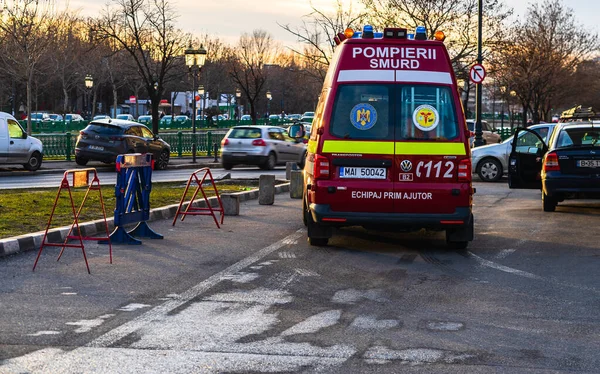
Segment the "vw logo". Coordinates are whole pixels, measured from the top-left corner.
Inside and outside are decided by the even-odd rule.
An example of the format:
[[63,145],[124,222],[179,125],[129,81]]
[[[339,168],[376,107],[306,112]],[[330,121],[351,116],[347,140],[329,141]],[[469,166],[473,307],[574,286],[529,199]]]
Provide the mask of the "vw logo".
[[410,172],[412,169],[412,162],[409,160],[403,160],[400,165],[402,171],[405,172]]

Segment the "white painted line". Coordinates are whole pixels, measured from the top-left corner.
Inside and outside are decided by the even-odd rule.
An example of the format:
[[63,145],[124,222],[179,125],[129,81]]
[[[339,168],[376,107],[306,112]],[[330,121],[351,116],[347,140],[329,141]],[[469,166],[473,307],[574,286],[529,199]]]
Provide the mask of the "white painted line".
[[531,273],[516,269],[505,266],[482,258],[476,255],[469,251],[469,255],[482,265],[488,267],[508,273],[517,275],[531,279],[544,280],[544,278]]
[[547,282],[555,285],[563,287],[574,288],[580,290],[592,292],[600,295],[600,290],[594,288],[570,283],[564,282],[554,277],[542,277],[531,273],[516,269],[505,266],[482,258],[476,255],[471,252],[468,252],[470,256],[474,259],[481,265],[501,271],[531,279]]
[[155,307],[147,312],[128,322],[108,332],[87,344],[86,347],[109,347],[121,339],[138,330],[148,324],[168,314],[168,313],[204,293],[221,282],[227,277],[235,274],[245,268],[283,247],[290,241],[299,239],[304,233],[306,229],[301,229],[281,240],[266,247],[234,264],[222,271],[213,275],[202,282],[182,293],[178,299],[168,301]]
[[507,249],[503,250],[494,257],[497,259],[503,259],[507,257],[516,251],[516,249]]

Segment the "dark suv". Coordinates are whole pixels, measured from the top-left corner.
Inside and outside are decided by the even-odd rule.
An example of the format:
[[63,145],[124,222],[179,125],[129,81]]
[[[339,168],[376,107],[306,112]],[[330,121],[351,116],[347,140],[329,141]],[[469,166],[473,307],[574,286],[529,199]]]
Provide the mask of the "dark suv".
[[155,168],[159,170],[167,167],[170,156],[170,145],[151,132],[151,130],[139,123],[130,121],[113,119],[94,120],[84,129],[80,133],[77,139],[75,150],[75,160],[78,165],[85,165],[91,160],[101,161],[105,163],[111,163],[115,162],[117,155],[129,153],[151,153],[155,162]]

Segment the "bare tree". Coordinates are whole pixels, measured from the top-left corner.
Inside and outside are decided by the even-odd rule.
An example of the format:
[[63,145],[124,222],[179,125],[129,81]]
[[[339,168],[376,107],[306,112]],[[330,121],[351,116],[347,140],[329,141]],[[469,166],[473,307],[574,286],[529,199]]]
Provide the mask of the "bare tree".
[[54,8],[52,2],[33,0],[14,1],[11,6],[2,7],[0,22],[0,30],[2,34],[2,43],[9,52],[0,55],[2,61],[7,73],[11,75],[14,79],[26,82],[28,119],[27,120],[27,132],[31,135],[32,129],[31,124],[32,90],[35,76],[39,73],[41,64],[47,56],[48,51],[53,46],[51,42],[56,32],[56,24],[53,16]]
[[311,4],[312,12],[303,17],[302,25],[298,27],[293,27],[288,25],[278,25],[296,37],[299,42],[305,47],[301,48],[289,47],[291,50],[305,60],[307,66],[305,70],[308,74],[320,82],[323,81],[336,45],[334,39],[337,34],[344,31],[347,27],[352,27],[356,28],[364,18],[364,14],[356,11],[352,0],[347,5],[341,0],[335,0],[335,12],[332,14],[319,9]]
[[166,83],[179,78],[175,72],[175,65],[184,61],[179,58],[183,53],[190,36],[175,27],[176,15],[169,1],[165,0],[113,0],[113,6],[107,6],[100,18],[91,22],[97,38],[112,40],[118,48],[126,51],[134,62],[151,101],[152,115],[152,127],[154,132],[158,133],[159,118],[158,113],[160,100]]
[[255,124],[257,118],[256,105],[264,91],[267,80],[268,70],[265,66],[272,62],[276,54],[274,43],[270,34],[263,30],[254,30],[251,35],[246,33],[241,36],[234,55],[231,56],[229,62],[229,73],[235,84],[237,84],[250,107],[250,113]]
[[526,113],[530,113],[534,122],[547,118],[550,110],[569,88],[574,81],[572,78],[579,64],[598,50],[597,37],[577,24],[572,16],[572,11],[565,8],[560,0],[547,0],[542,4],[533,4],[529,7],[525,21],[515,26],[511,38],[498,49],[492,60],[497,79],[517,94],[523,108],[523,121],[526,122]]

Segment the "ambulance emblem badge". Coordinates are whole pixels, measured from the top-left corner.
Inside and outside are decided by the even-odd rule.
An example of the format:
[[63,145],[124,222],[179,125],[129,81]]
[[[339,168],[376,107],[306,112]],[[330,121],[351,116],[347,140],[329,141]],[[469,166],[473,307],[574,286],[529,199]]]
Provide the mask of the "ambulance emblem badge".
[[412,162],[409,160],[403,160],[400,165],[401,170],[406,173],[410,172],[412,169]]
[[377,112],[375,108],[371,105],[366,103],[359,103],[353,107],[350,116],[350,121],[354,127],[360,130],[369,130],[374,126],[377,121]]

